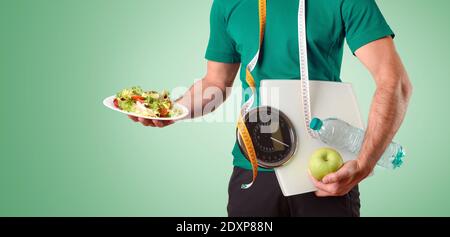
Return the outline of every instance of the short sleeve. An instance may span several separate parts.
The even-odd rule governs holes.
[[[227,31],[227,18],[225,14],[225,9],[221,0],[214,0],[211,11],[210,20],[210,36],[208,45],[205,57],[207,60],[225,63],[240,63],[240,56],[236,49],[235,43],[229,35]]]
[[[345,25],[346,38],[350,49],[354,53],[363,46],[369,43],[387,36],[395,37],[394,33],[386,21],[375,0],[343,0],[342,7],[341,9],[343,21]]]

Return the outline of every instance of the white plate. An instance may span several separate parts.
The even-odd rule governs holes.
[[[121,112],[121,113],[138,117],[155,120],[168,121],[179,120],[185,118],[188,114],[189,113],[188,109],[184,106],[180,104],[175,103],[174,106],[177,109],[181,110],[183,112],[179,115],[174,117],[166,118],[161,118],[149,117],[130,112],[124,111],[115,107],[114,104],[114,100],[117,96],[111,96],[104,99],[103,104],[107,107],[115,111]]]

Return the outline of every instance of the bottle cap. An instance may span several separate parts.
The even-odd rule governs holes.
[[[403,163],[403,159],[406,155],[406,154],[402,147],[400,145],[400,148],[394,158],[392,162],[392,166],[393,164],[394,169],[401,167],[401,166]]]
[[[323,124],[323,123],[320,119],[316,118],[313,118],[310,124],[310,128],[314,130],[315,131],[317,131],[321,129]]]

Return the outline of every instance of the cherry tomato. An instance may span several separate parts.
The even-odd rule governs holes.
[[[168,117],[169,113],[168,109],[164,108],[161,108],[159,109],[160,117],[164,117],[162,118],[167,117]]]
[[[113,102],[115,107],[118,108],[119,108],[119,105],[118,100],[116,97]]]
[[[146,102],[145,101],[145,98],[141,96],[135,95],[131,97],[133,98],[132,99],[136,101],[138,101],[142,103]]]

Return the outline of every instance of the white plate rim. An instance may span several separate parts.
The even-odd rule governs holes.
[[[103,105],[110,109],[124,114],[142,118],[147,119],[163,121],[173,121],[180,120],[186,117],[189,113],[188,109],[184,106],[175,102],[174,106],[175,107],[182,110],[182,112],[179,116],[167,118],[159,118],[149,117],[130,112],[124,111],[115,107],[113,102],[116,97],[115,95],[107,97],[103,101]]]

